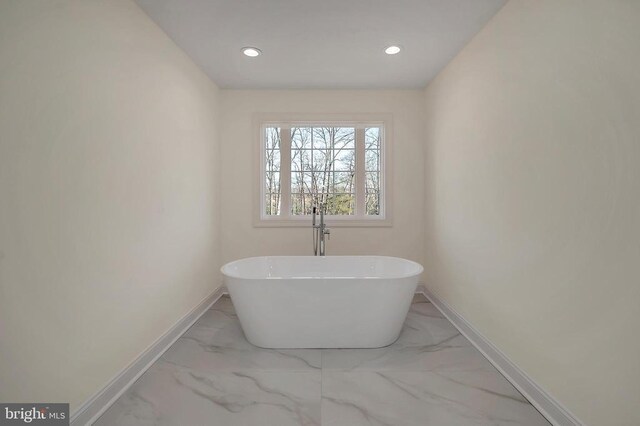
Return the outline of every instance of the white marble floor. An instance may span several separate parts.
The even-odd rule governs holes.
[[[301,425],[346,426],[376,425],[387,426],[550,425],[471,344],[423,296],[416,296],[399,339],[391,346],[379,349],[337,350],[268,350],[255,347],[246,341],[229,298],[223,297],[192,327],[121,397],[97,420],[96,425],[277,426]]]

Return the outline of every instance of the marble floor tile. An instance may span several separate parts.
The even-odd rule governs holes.
[[[443,373],[400,371],[376,372],[350,372],[322,371],[322,404],[321,417],[323,426],[416,426],[435,425],[439,426],[504,425],[549,426],[548,422],[496,371],[460,372],[449,372]]]
[[[421,293],[416,293],[414,296],[412,303],[418,303],[429,302],[427,298]]]
[[[251,369],[262,370],[294,371],[319,369],[321,365],[321,351],[312,349],[290,350],[277,350],[258,348],[249,343],[244,336],[239,323],[235,321],[224,325],[220,328],[198,327],[192,327],[181,337],[163,354],[162,359],[169,362],[186,367],[199,369],[205,371],[231,371]]]
[[[231,299],[229,295],[225,294],[219,298],[211,308],[213,310],[217,310],[226,313],[233,318],[237,318],[236,312]]]
[[[388,347],[376,349],[272,350],[255,347],[246,340],[230,299],[224,296],[168,349],[157,362],[98,419],[96,425],[164,425],[283,426],[294,425],[353,426],[368,425],[419,426],[514,425],[548,426],[547,422],[432,304],[419,295],[414,300],[398,340]]]
[[[209,310],[163,354],[162,359],[180,366],[213,372],[222,371],[231,371],[252,369],[261,370],[294,371],[319,369],[321,365],[321,351],[312,349],[290,350],[275,350],[259,348],[249,343],[246,339],[229,298],[224,296]]]
[[[430,371],[455,370],[462,371],[493,370],[493,366],[473,347],[469,345],[464,336],[456,336],[433,345],[422,347],[406,347],[399,345],[392,345],[388,347],[375,349],[331,349],[323,350],[322,357],[322,370],[333,371]]]
[[[256,371],[205,373],[160,361],[152,366],[122,397],[99,418],[95,425],[102,426],[112,425],[125,426],[163,425],[169,426],[188,425],[231,426],[235,425],[250,426],[320,426],[320,394],[321,390],[320,371],[300,372],[272,372]]]
[[[425,371],[446,369],[451,370],[493,370],[492,366],[448,320],[430,303],[419,302],[413,304],[408,314],[400,336],[397,341],[387,347],[374,349],[327,349],[322,352],[322,368],[328,370],[368,370],[372,371],[399,370],[408,370]]]
[[[223,296],[208,310],[196,321],[190,329],[205,328],[210,328],[219,329],[230,323],[238,322],[238,319],[230,299],[229,297]]]
[[[433,304],[426,302],[412,303],[406,318],[399,338],[396,343],[406,346],[426,346],[436,344],[451,337],[460,335],[459,331],[437,310]]]

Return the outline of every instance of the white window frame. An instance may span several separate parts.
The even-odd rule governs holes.
[[[359,160],[364,157],[364,127],[382,126],[382,140],[380,169],[381,183],[380,215],[364,215],[364,185],[357,184],[356,195],[356,215],[326,215],[325,219],[329,227],[392,227],[392,160],[391,151],[393,131],[391,114],[372,113],[368,114],[311,114],[289,113],[256,113],[253,118],[254,168],[255,174],[254,207],[254,227],[310,227],[311,215],[290,215],[290,141],[282,140],[284,147],[281,147],[281,172],[282,215],[265,215],[265,157],[264,128],[269,127],[323,126],[340,127],[356,127],[356,182],[364,182],[364,160]]]

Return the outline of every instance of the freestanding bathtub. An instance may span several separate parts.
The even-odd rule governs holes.
[[[276,256],[247,258],[228,263],[221,268],[224,279],[246,337],[254,345],[265,348],[371,348],[387,346],[398,338],[417,286],[419,276],[423,270],[422,266],[414,262],[400,258],[377,256]]]

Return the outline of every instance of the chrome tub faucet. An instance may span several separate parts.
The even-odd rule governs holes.
[[[326,252],[326,247],[325,236],[330,240],[330,229],[325,226],[324,217],[326,206],[324,203],[320,203],[319,206],[313,206],[312,213],[312,226],[313,236],[314,256],[325,256]],[[316,216],[319,215],[319,223],[317,223]]]

